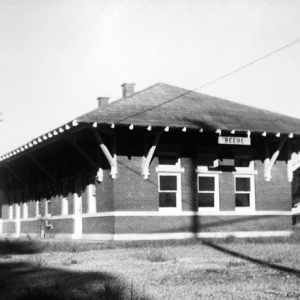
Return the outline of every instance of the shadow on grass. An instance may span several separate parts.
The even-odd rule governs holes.
[[[9,262],[0,264],[0,299],[37,300],[49,300],[47,299],[63,300],[104,299],[141,299],[148,299],[143,295],[139,295],[132,285],[128,286],[118,278],[106,272],[84,272],[69,270],[41,267],[35,264],[24,262]]]
[[[221,252],[250,262],[266,267],[279,271],[283,272],[300,277],[300,270],[276,264],[271,263],[267,261],[255,258],[249,256],[227,248],[209,241],[201,240],[203,245],[205,245],[211,248]]]

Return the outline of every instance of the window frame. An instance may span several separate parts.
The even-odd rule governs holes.
[[[197,202],[198,212],[204,212],[215,211],[219,211],[220,209],[220,202],[219,183],[219,173],[213,172],[197,172],[197,195],[203,193],[209,193],[214,194],[214,206],[210,207],[199,207],[198,204],[198,199],[197,197]],[[198,178],[200,177],[210,177],[214,178],[214,188],[215,186],[214,192],[210,191],[199,191],[199,182]]]
[[[234,174],[234,195],[235,207],[235,211],[254,211],[255,209],[255,185],[254,174],[247,174],[238,173]],[[249,192],[237,191],[236,188],[236,178],[249,178],[250,180],[250,190]],[[249,194],[249,206],[243,207],[237,207],[236,204],[236,194]]]
[[[159,199],[158,202],[159,211],[180,211],[182,210],[181,187],[181,173],[175,172],[160,172],[157,174],[158,178],[158,197],[159,195],[159,194],[164,192],[167,193],[174,193],[176,196],[176,206],[174,207],[160,207],[159,204]],[[161,190],[160,187],[160,176],[176,176],[176,181],[177,187],[176,191],[172,190]]]

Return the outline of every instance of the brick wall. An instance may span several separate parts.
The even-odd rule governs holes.
[[[39,221],[21,221],[21,233],[39,233]]]
[[[2,232],[5,233],[15,233],[16,228],[15,223],[16,222],[3,222],[2,225]]]
[[[114,181],[117,179],[113,180],[110,176],[110,170],[108,169],[104,169],[103,172],[103,181],[100,183],[96,183],[96,206],[97,212],[99,212],[112,211],[114,206],[113,191],[114,185]]]
[[[60,196],[56,196],[51,198],[51,215],[57,216],[55,215],[61,215],[61,202],[62,197]]]
[[[255,167],[258,171],[258,174],[255,178],[256,186],[255,184],[256,194],[256,210],[283,210],[287,211],[291,209],[292,203],[292,195],[291,184],[288,182],[287,177],[286,163],[283,161],[277,161],[275,165],[273,166],[271,176],[272,174],[271,182],[266,182],[264,178],[264,167],[263,163],[259,161],[255,161]]]
[[[28,217],[31,218],[36,217],[36,203],[35,201],[31,201],[29,202],[28,203]]]
[[[158,210],[158,201],[157,178],[157,174],[154,167],[158,164],[155,158],[153,161],[150,168],[150,175],[148,180],[144,180],[141,174],[141,157],[127,157],[123,156],[118,158],[118,167],[119,175],[114,181],[114,210],[129,210],[133,211],[146,210],[146,211],[153,210]]]
[[[86,218],[83,218],[82,222],[83,226],[83,234],[105,234],[110,233],[110,234],[114,233],[114,217],[90,217]]]
[[[127,217],[115,217],[115,233],[164,233],[187,232],[197,232],[204,231],[202,232],[243,231],[276,231],[291,230],[292,223],[291,216],[194,216],[155,216],[139,217],[133,216]]]
[[[2,209],[1,207],[2,211],[2,218],[4,219],[8,219],[9,215],[9,205],[2,205]]]
[[[73,233],[74,221],[72,218],[67,218],[69,219],[59,219],[49,220],[49,223],[53,225],[53,229],[52,232],[55,233]]]

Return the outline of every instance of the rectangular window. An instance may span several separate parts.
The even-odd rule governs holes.
[[[165,173],[167,174],[159,174],[159,207],[162,208],[178,208],[179,203],[180,191],[179,187],[180,183],[179,181],[180,179],[180,174],[169,174]]]
[[[219,191],[218,174],[198,174],[197,179],[198,204],[198,208],[200,209],[205,208],[214,208],[218,209],[219,207]]]
[[[242,208],[254,208],[254,176],[252,175],[235,175],[235,205],[237,209]]]

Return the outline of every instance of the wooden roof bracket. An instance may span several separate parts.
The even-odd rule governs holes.
[[[112,179],[115,179],[117,176],[118,171],[117,164],[116,145],[116,137],[114,136],[112,148],[112,155],[110,152],[106,145],[105,145],[101,135],[100,134],[95,128],[93,131],[96,140],[100,147],[104,155],[110,164],[111,170],[110,174]]]
[[[34,163],[34,165],[38,167],[42,172],[43,173],[54,183],[54,181],[55,181],[53,176],[38,162],[36,158],[32,157],[29,153],[25,156],[28,158]]]
[[[98,167],[97,165],[90,157],[78,144],[75,140],[71,140],[67,138],[65,140],[71,144],[86,160],[91,166],[97,169]]]
[[[270,145],[266,144],[266,158],[264,162],[264,176],[266,181],[269,182],[271,179],[271,171],[281,151],[288,139],[288,137],[284,137],[286,138],[282,139],[278,146],[276,150],[273,154],[270,160],[269,155],[269,146]]]
[[[12,168],[7,165],[5,166],[4,166],[16,179],[20,182],[28,189],[29,189],[29,187],[28,183],[19,176]]]
[[[163,131],[159,131],[155,136],[152,144],[148,151],[147,155],[142,157],[141,170],[144,180],[148,179],[150,174],[149,171],[149,166],[153,157],[155,151],[160,138]]]

